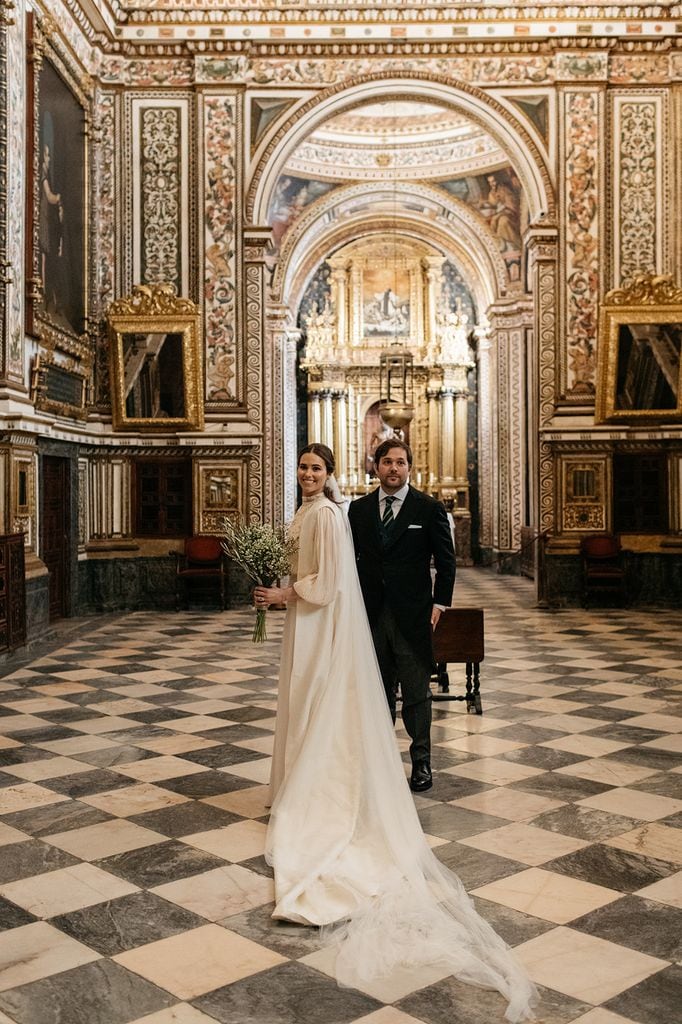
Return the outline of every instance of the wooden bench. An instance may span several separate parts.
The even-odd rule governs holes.
[[[433,701],[466,700],[467,713],[483,714],[480,693],[480,664],[484,658],[484,613],[482,609],[474,608],[447,608],[442,613],[433,635],[434,658],[437,666],[436,676],[440,692],[432,693]],[[466,667],[466,694],[450,694],[450,683],[447,666],[453,663],[464,663]]]

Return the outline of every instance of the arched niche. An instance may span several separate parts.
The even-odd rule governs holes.
[[[555,217],[555,201],[548,167],[534,140],[522,123],[514,117],[510,110],[485,92],[466,83],[454,82],[442,76],[406,72],[385,76],[379,73],[364,76],[320,92],[296,109],[294,119],[285,121],[273,135],[252,170],[246,197],[246,216],[251,223],[266,224],[271,195],[289,156],[303,140],[327,119],[368,102],[398,99],[429,102],[454,109],[485,128],[507,154],[524,188],[531,222],[552,223]]]

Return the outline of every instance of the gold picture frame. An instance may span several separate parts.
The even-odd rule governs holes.
[[[178,297],[172,284],[135,285],[132,296],[113,301],[107,312],[110,347],[110,363],[112,387],[112,417],[114,430],[157,431],[200,431],[204,425],[201,324],[198,307],[190,300]]]
[[[598,382],[595,413],[596,423],[620,422],[624,423],[679,422],[682,418],[682,289],[675,285],[670,275],[647,275],[638,276],[627,287],[607,293],[600,312],[598,352]]]

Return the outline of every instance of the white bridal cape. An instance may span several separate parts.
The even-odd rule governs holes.
[[[343,512],[322,494],[304,502],[292,523],[291,537],[298,537],[298,554],[292,565],[298,599],[287,608],[283,643],[272,775],[272,805],[265,855],[274,869],[276,900],[273,917],[310,925],[342,924],[331,933],[337,947],[336,978],[341,985],[356,987],[373,978],[389,976],[396,967],[441,964],[460,980],[499,990],[508,1002],[506,1019],[514,1023],[531,1017],[534,989],[507,946],[475,910],[459,879],[434,856],[423,835],[395,740],[359,584],[349,526]]]

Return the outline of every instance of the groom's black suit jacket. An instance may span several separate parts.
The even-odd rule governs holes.
[[[416,652],[432,659],[432,630],[430,622],[433,604],[450,606],[455,580],[455,558],[449,521],[443,503],[410,486],[409,490],[385,543],[382,539],[379,511],[379,488],[368,495],[351,502],[348,515],[354,542],[359,579],[370,624],[374,625],[384,604],[390,607],[400,631]],[[432,556],[436,571],[435,580],[432,586],[431,565]]]

